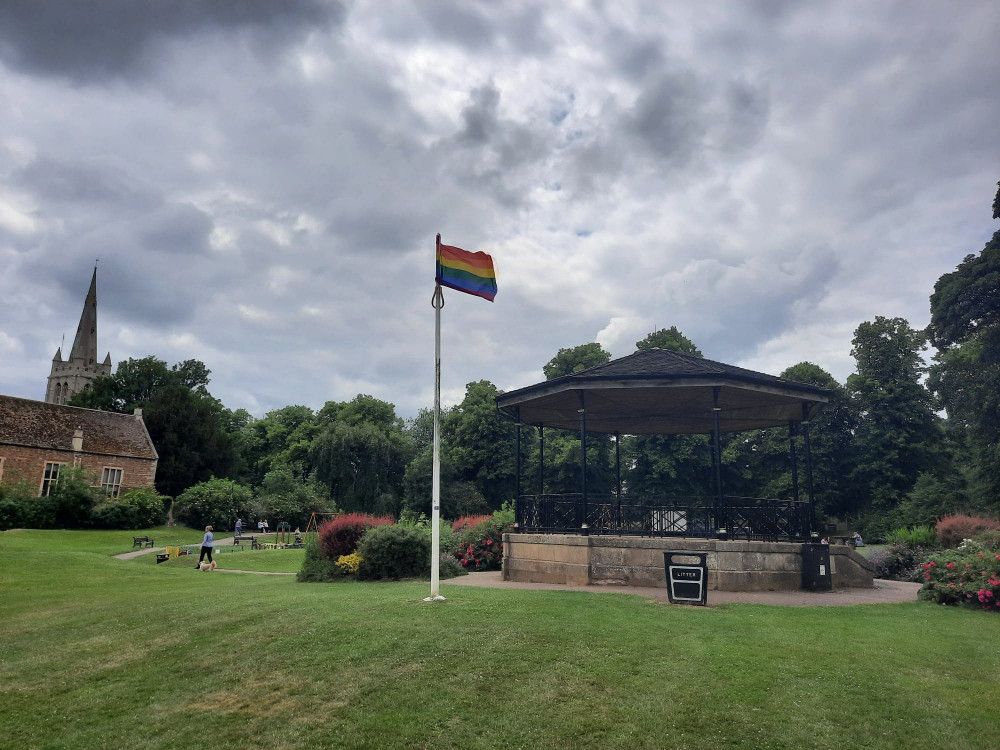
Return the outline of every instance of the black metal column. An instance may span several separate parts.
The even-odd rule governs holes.
[[[617,485],[616,498],[617,505],[616,512],[616,524],[620,530],[621,524],[621,494],[622,490],[621,481],[620,441],[620,434],[615,431],[615,446],[616,468],[616,481]]]
[[[813,479],[811,455],[809,424],[809,404],[804,402],[802,406],[803,412],[803,420],[802,422],[806,463],[807,484],[807,488],[809,499],[809,531],[812,532],[815,528],[815,509]]]
[[[721,526],[720,519],[723,503],[721,475],[721,454],[720,431],[720,413],[721,409],[718,402],[719,398],[720,387],[717,386],[713,388],[713,415],[714,419],[713,442],[713,453],[715,469],[716,509],[716,526]]]
[[[520,410],[517,406],[515,410],[516,418],[516,436],[515,487],[515,499],[519,501],[521,494],[520,488],[521,476],[521,429]]]
[[[793,498],[797,503],[799,500],[798,473],[798,467],[795,440],[795,423],[789,420],[789,442],[791,463],[792,475],[792,482]]]
[[[539,496],[544,495],[544,426],[539,423],[539,488],[538,492]]]
[[[583,529],[588,529],[587,518],[587,481],[586,426],[585,401],[584,391],[579,391],[580,405],[578,412],[580,414],[581,434],[581,516],[579,520],[579,527]]]

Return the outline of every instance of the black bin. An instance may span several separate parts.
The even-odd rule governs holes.
[[[673,604],[688,604],[704,606],[707,604],[708,573],[707,562],[707,553],[680,551],[663,551],[669,602]]]
[[[809,591],[832,591],[832,576],[829,544],[807,543],[802,545],[802,589]]]

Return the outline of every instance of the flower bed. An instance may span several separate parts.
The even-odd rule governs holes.
[[[919,594],[920,598],[945,605],[963,605],[1000,613],[1000,553],[967,540],[960,548],[933,556],[921,566],[923,581],[923,586]]]

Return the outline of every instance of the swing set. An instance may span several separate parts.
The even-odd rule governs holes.
[[[334,512],[313,512],[307,524],[304,536],[308,543],[310,533],[314,533],[318,534],[319,528],[325,523],[335,518],[341,514]]]

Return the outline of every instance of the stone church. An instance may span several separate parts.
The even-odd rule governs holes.
[[[66,404],[72,396],[83,390],[90,381],[99,375],[107,376],[111,374],[112,364],[109,352],[102,363],[97,361],[97,317],[96,266],[95,268],[69,358],[64,361],[60,346],[53,359],[44,402],[56,404]]]

